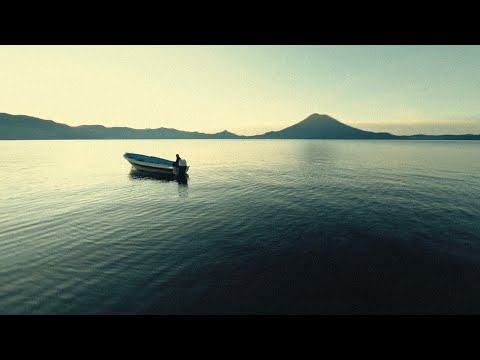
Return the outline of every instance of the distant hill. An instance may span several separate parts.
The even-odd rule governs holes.
[[[312,114],[304,120],[294,125],[279,131],[266,132],[265,134],[256,136],[256,138],[275,139],[396,139],[400,137],[387,133],[378,133],[361,130],[344,124],[326,115]]]
[[[69,139],[77,138],[77,135],[74,130],[70,126],[49,120],[44,120],[28,116],[20,115],[9,115],[11,114],[0,113],[0,139]]]
[[[0,139],[103,139],[230,139],[241,138],[243,137],[226,131],[213,134],[183,131],[179,130],[166,128],[148,129],[136,129],[125,127],[114,127],[110,128],[99,125],[85,125],[74,127],[48,120],[22,115],[12,115],[4,113],[0,113]]]
[[[327,115],[313,114],[296,124],[279,131],[272,131],[261,135],[249,136],[240,136],[227,131],[211,134],[196,132],[190,132],[167,128],[145,129],[136,129],[125,127],[114,127],[110,128],[99,125],[85,125],[73,127],[50,120],[45,120],[29,116],[0,113],[0,140],[45,139],[241,139],[368,139],[415,140],[480,140],[480,135],[427,135],[399,136],[384,132],[371,132],[358,129],[347,125]]]
[[[465,134],[463,135],[421,135],[405,136],[405,138],[407,138],[411,140],[480,140],[480,135],[469,134]]]

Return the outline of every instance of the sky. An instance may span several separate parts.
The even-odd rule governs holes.
[[[313,113],[326,114],[344,123],[364,130],[389,132],[400,135],[419,134],[480,134],[480,46],[384,46],[344,45],[286,46],[218,46],[194,45],[184,46],[10,46],[2,45],[0,49],[0,112],[26,115],[52,120],[72,126],[98,124],[109,127],[124,126],[141,129],[163,127],[211,133],[227,130],[242,135],[254,135],[291,126]]]

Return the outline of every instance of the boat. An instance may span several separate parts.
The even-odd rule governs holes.
[[[131,153],[126,153],[122,156],[130,163],[134,169],[141,171],[160,174],[185,175],[189,168],[185,159],[180,159],[178,167],[174,166],[174,161],[156,157],[139,154]]]

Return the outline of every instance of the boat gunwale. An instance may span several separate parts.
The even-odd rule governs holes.
[[[173,165],[173,161],[171,161],[166,159],[149,156],[138,154],[127,153],[122,156],[131,164],[146,165],[157,168],[169,169],[173,169]],[[161,163],[146,161],[148,159],[157,159],[166,162],[170,162],[172,165],[164,164],[166,163]],[[146,159],[136,159],[129,156],[127,155],[136,155],[140,157],[144,157]]]

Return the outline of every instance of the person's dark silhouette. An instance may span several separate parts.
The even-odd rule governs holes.
[[[175,161],[173,166],[176,167],[180,166],[179,165],[179,161],[181,160],[181,156],[180,158],[179,154],[176,154],[176,161]]]

